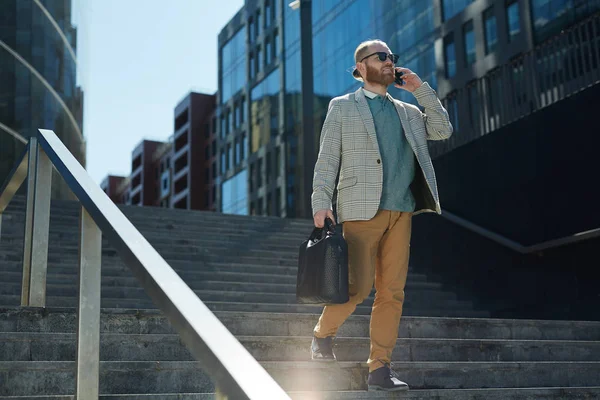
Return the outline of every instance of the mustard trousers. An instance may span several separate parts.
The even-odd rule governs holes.
[[[402,313],[404,298],[404,289],[407,276],[409,260],[412,213],[384,210],[380,210],[370,221],[347,221],[343,223],[343,234],[348,246],[349,282],[349,302],[325,307],[314,330],[314,335],[318,338],[335,336],[340,326],[369,295],[374,285],[376,290],[375,298],[372,308],[370,327],[370,355],[368,360],[369,370],[372,371],[391,362],[391,355],[397,340],[399,324]]]

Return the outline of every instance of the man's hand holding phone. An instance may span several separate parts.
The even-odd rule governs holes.
[[[315,227],[319,228],[323,228],[324,226],[325,220],[326,218],[330,218],[333,223],[336,224],[333,214],[332,210],[326,209],[323,210],[321,210],[314,214],[314,223]]]
[[[409,68],[395,67],[396,83],[393,85],[397,88],[406,90],[412,93],[422,85],[422,81],[415,72],[414,74]],[[403,83],[402,85],[398,84],[398,79]]]

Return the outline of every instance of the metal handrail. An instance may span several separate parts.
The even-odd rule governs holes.
[[[8,204],[28,175],[28,183],[24,259],[24,276],[22,305],[44,307],[45,303],[51,177],[52,164],[81,203],[80,224],[79,281],[77,352],[76,399],[98,399],[99,383],[100,297],[101,282],[100,277],[102,234],[106,236],[110,244],[118,251],[125,263],[130,268],[156,306],[162,310],[181,337],[183,342],[215,383],[218,399],[291,399],[284,391],[165,261],[93,180],[55,134],[49,130],[39,130],[38,138],[30,138],[28,146],[0,191],[0,220]]]
[[[560,238],[546,241],[536,244],[526,246],[480,226],[474,223],[445,210],[443,210],[441,216],[450,221],[462,227],[472,231],[493,241],[521,254],[530,254],[553,248],[575,243],[594,238],[600,237],[600,228],[584,231]]]

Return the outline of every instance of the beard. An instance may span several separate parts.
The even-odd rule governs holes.
[[[388,86],[393,83],[395,78],[394,73],[394,68],[385,66],[380,68],[367,64],[366,75],[366,80],[371,83],[383,85]],[[390,68],[389,72],[383,70]]]

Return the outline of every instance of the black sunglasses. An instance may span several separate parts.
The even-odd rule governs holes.
[[[394,65],[399,60],[399,55],[393,54],[389,54],[385,52],[375,52],[373,53],[368,55],[362,58],[360,61],[361,62],[370,57],[374,55],[378,56],[379,61],[383,62],[387,59],[389,58]]]

